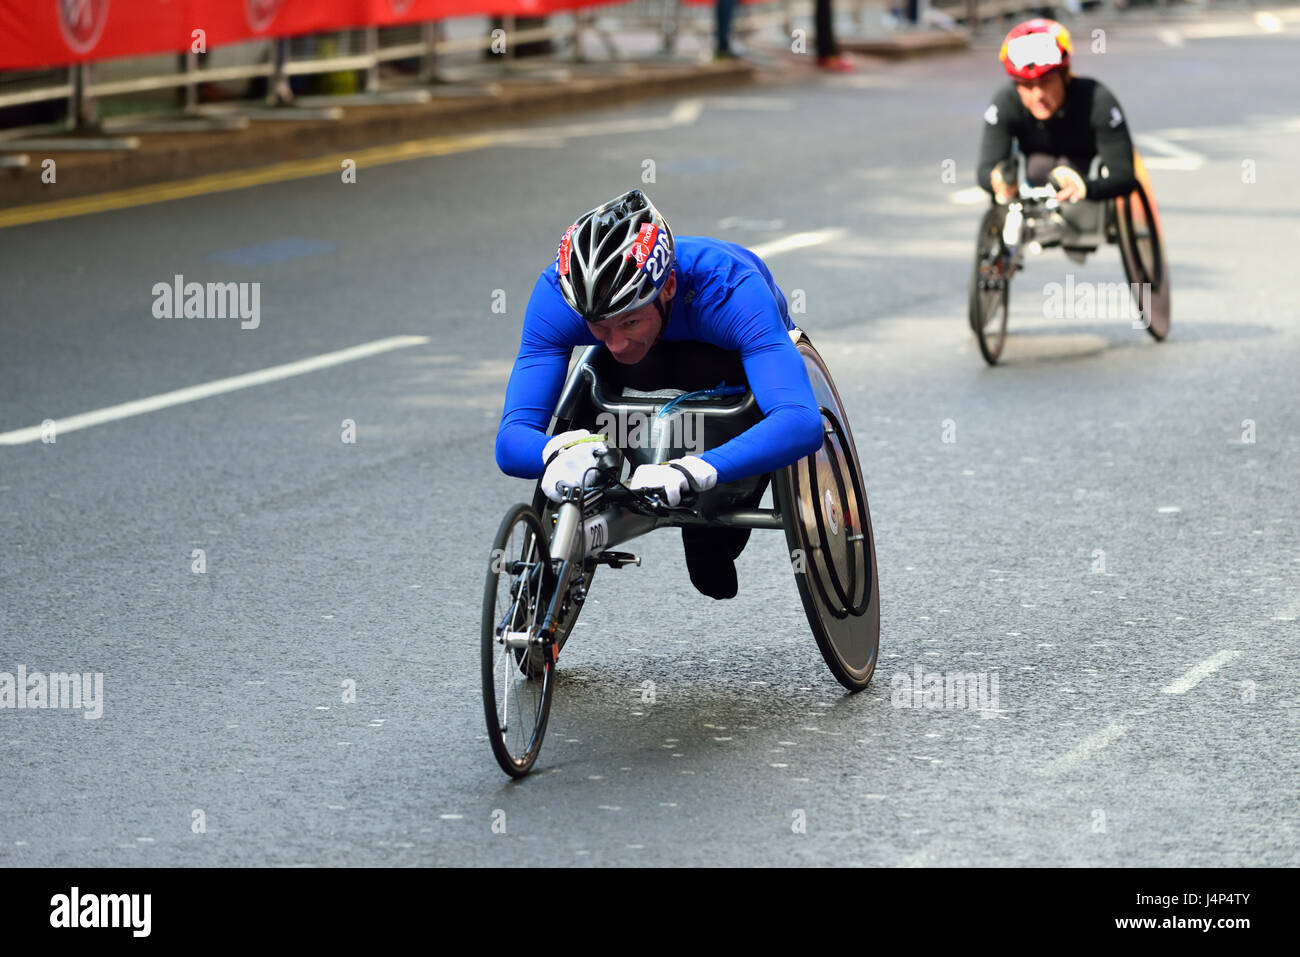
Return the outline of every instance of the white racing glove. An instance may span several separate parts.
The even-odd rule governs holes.
[[[1004,205],[1015,199],[1018,193],[1018,184],[1011,184],[1007,182],[1000,166],[995,166],[990,177],[990,182],[997,204]]]
[[[558,502],[563,499],[556,485],[562,482],[570,486],[584,485],[594,477],[595,473],[588,473],[596,464],[595,459],[609,451],[604,436],[592,434],[586,430],[573,430],[553,437],[544,445],[543,454],[544,472],[541,484],[542,490],[551,501]]]
[[[1070,167],[1062,165],[1055,167],[1050,174],[1060,185],[1060,191],[1068,191],[1070,195],[1067,201],[1076,202],[1085,199],[1087,195],[1087,189],[1085,181],[1079,172]]]
[[[628,484],[630,489],[663,489],[669,505],[674,508],[680,504],[682,493],[690,487],[685,475],[672,465],[678,465],[688,470],[702,492],[712,488],[717,484],[717,470],[699,456],[685,456],[664,464],[642,465],[635,470]]]

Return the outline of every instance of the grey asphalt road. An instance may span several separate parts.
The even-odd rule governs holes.
[[[967,54],[834,77],[779,78],[747,92],[569,116],[491,148],[362,170],[355,185],[321,177],[1,231],[0,433],[400,335],[428,336],[428,342],[0,449],[0,671],[103,673],[102,717],[67,709],[0,709],[0,863],[7,865],[589,864],[608,865],[1297,865],[1297,793],[1300,419],[1295,374],[1300,358],[1294,255],[1300,243],[1300,116],[1293,93],[1298,26],[1234,36],[1171,35],[1157,23],[1108,30],[1103,54],[1079,33],[1076,72],[1101,77],[1118,95],[1151,163],[1173,271],[1174,332],[1160,345],[1122,318],[1044,318],[1049,283],[1124,281],[1114,248],[1077,267],[1050,250],[1017,277],[1005,364],[986,369],[965,324],[965,294],[980,206],[968,202],[982,111],[1000,78],[989,39]],[[644,567],[602,572],[563,660],[547,740],[536,773],[514,784],[496,768],[485,737],[478,679],[479,606],[490,541],[503,511],[532,488],[497,472],[491,447],[529,291],[566,224],[587,208],[641,183],[677,229],[767,248],[777,281],[808,304],[798,319],[830,361],[861,451],[877,540],[883,619],[881,664],[868,691],[848,697],[827,671],[805,624],[780,534],[757,533],[740,561],[741,595],[718,603],[691,590],[674,531],[637,541]],[[185,280],[260,283],[260,321],[155,318],[153,286]],[[907,707],[898,682],[922,674],[980,673],[997,693],[985,709]],[[811,246],[771,245],[806,232]]]

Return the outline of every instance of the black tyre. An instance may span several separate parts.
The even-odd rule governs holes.
[[[1010,276],[1008,271],[1008,261],[1002,241],[1002,229],[1006,208],[994,206],[987,211],[981,223],[977,239],[977,249],[974,268],[970,284],[968,312],[970,325],[977,339],[981,353],[989,365],[996,365],[1004,348],[1008,318]]]
[[[843,406],[821,356],[805,337],[798,342],[823,419],[823,448],[794,465],[773,474],[775,500],[783,520],[798,587],[808,621],[823,657],[834,676],[850,691],[860,691],[868,685],[877,663],[880,627],[879,595],[873,533],[858,458]]]
[[[537,641],[554,585],[546,534],[534,510],[522,504],[514,506],[503,519],[494,541],[486,582],[482,615],[481,655],[483,698],[488,735],[494,755],[505,773],[520,778],[530,772],[540,750],[549,714],[554,682],[554,658],[551,647]]]
[[[1115,212],[1119,246],[1126,276],[1134,290],[1133,295],[1142,323],[1153,338],[1160,342],[1168,335],[1171,319],[1171,302],[1169,278],[1157,213],[1143,186],[1139,184],[1129,196],[1115,199]]]

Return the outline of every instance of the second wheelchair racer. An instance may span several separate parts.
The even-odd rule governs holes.
[[[1136,187],[1132,143],[1125,117],[1114,95],[1099,81],[1070,74],[1071,39],[1064,25],[1042,17],[1018,24],[1006,36],[998,58],[1013,81],[998,90],[984,115],[985,122],[977,169],[977,182],[1001,205],[1016,197],[1017,187],[1013,143],[1026,158],[1029,184],[1039,186],[1053,180],[1059,202],[1098,200],[1127,195]],[[1105,177],[1088,175],[1093,158],[1098,156],[1109,174]]]
[[[581,484],[592,462],[592,449],[604,453],[604,437],[580,429],[549,437],[545,432],[559,399],[573,348],[602,343],[637,389],[677,388],[691,374],[715,385],[715,369],[738,365],[764,417],[743,433],[715,448],[660,464],[638,466],[627,483],[631,488],[662,489],[670,505],[677,505],[688,486],[687,472],[701,489],[767,473],[794,463],[822,447],[822,420],[802,358],[792,342],[786,300],[761,258],[738,245],[704,237],[674,236],[665,219],[640,190],[633,190],[584,214],[563,233],[555,260],[538,278],[526,310],[519,352],[510,377],[495,447],[497,464],[507,475],[541,480],[542,491],[557,502],[557,483]],[[683,527],[683,540],[690,579],[698,591],[717,599],[734,597],[738,589],[734,562],[748,541],[750,529]]]

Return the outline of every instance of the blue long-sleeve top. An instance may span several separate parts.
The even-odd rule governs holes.
[[[759,256],[735,244],[704,237],[677,236],[675,263],[678,284],[662,339],[706,342],[740,355],[747,380],[764,418],[742,434],[700,456],[717,470],[720,484],[789,466],[822,446],[822,422],[805,366],[787,331],[793,327],[784,296]],[[495,445],[496,462],[505,474],[535,479],[542,474],[546,431],[562,389],[572,349],[598,343],[584,320],[564,301],[553,264],[545,269],[537,281],[526,310],[520,348],[507,386],[505,406]]]

